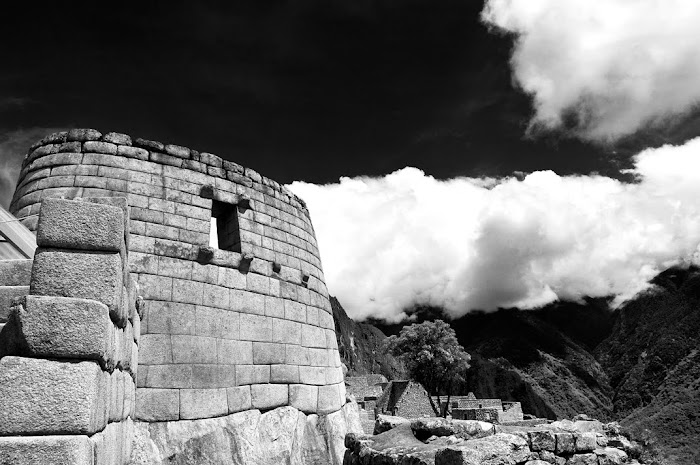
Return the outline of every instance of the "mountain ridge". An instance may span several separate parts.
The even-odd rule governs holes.
[[[686,464],[700,463],[700,319],[700,269],[692,267],[668,269],[651,280],[652,288],[639,294],[614,311],[609,308],[610,299],[586,299],[580,303],[558,302],[536,310],[501,309],[495,312],[474,312],[449,322],[456,332],[460,342],[472,356],[472,364],[465,383],[457,388],[461,395],[472,390],[478,397],[520,401],[525,412],[547,418],[569,418],[579,413],[585,413],[604,421],[617,420],[637,439],[647,444],[665,461],[659,463]],[[377,328],[381,333],[373,332],[374,364],[382,365],[380,348],[384,335],[397,334],[403,325],[446,317],[439,309],[420,306],[412,311],[413,321],[390,325],[376,320],[355,324]]]

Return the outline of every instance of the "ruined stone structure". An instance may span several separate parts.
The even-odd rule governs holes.
[[[305,204],[287,189],[253,171],[210,154],[179,146],[87,129],[52,134],[33,146],[25,159],[10,210],[28,229],[39,232],[39,246],[31,273],[31,294],[89,300],[73,306],[28,296],[16,314],[48,313],[30,308],[49,308],[70,321],[75,310],[85,306],[83,320],[93,313],[109,316],[116,329],[104,330],[107,337],[124,342],[118,355],[88,353],[89,369],[78,363],[69,366],[85,372],[86,379],[113,379],[103,373],[120,372],[116,397],[135,400],[116,412],[112,424],[121,425],[123,417],[148,422],[198,421],[256,410],[265,412],[287,405],[308,416],[313,432],[322,417],[342,414],[339,422],[347,421],[345,388],[331,311],[313,228]],[[88,417],[72,434],[85,434],[94,442],[95,433],[108,430],[106,419]],[[33,363],[7,356],[0,360],[0,372],[12,369],[17,383],[22,384],[21,374]],[[149,430],[164,460],[171,463],[184,446],[169,455],[167,439],[153,437],[155,429]],[[124,237],[118,249],[93,243],[119,236]],[[62,434],[68,431],[30,428],[18,434]],[[142,317],[125,303],[134,303],[138,287]],[[53,200],[99,198],[93,201],[109,205]],[[101,386],[89,399],[105,399]],[[306,434],[303,426],[290,426],[296,434]],[[90,225],[93,216],[101,218],[98,229]],[[49,353],[37,352],[41,357],[53,358],[55,350]],[[89,270],[108,278],[92,279]],[[183,443],[188,443],[187,434],[180,432]],[[129,435],[121,430],[117,433],[122,439]],[[0,338],[7,336],[8,323]],[[7,410],[10,400],[2,398]],[[79,331],[71,334],[80,341]]]
[[[388,384],[386,377],[380,374],[370,374],[362,376],[346,376],[345,380],[347,392],[355,398],[358,405],[360,418],[364,432],[371,434],[374,428],[377,412],[377,400],[382,394],[384,389]]]
[[[486,421],[496,423],[506,423],[523,421],[523,412],[520,402],[509,402],[498,399],[477,399],[471,391],[467,396],[456,396],[451,398],[449,409],[455,419],[475,420]]]
[[[412,418],[431,417],[436,415],[430,404],[429,395],[422,385],[416,382],[408,380],[394,380],[389,382],[376,402],[376,409],[378,413],[407,418]]]

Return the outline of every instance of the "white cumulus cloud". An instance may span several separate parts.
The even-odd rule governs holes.
[[[492,310],[501,307],[533,308],[560,299],[615,295],[621,301],[646,288],[648,279],[673,264],[699,263],[700,221],[700,137],[682,145],[650,149],[635,156],[635,172],[640,182],[632,184],[601,176],[560,176],[550,171],[533,172],[520,180],[515,178],[495,179],[458,178],[439,181],[415,168],[405,168],[381,178],[341,178],[339,184],[321,185],[296,182],[289,187],[307,202],[314,223],[329,291],[338,297],[352,317],[401,318],[403,310],[417,303],[442,306],[455,317],[474,309]]]
[[[511,63],[515,81],[522,89],[533,96],[535,112],[530,129],[565,129],[586,140],[612,141],[649,126],[665,125],[698,107],[700,94],[700,1],[690,0],[487,0],[482,16],[487,25],[516,35]]]

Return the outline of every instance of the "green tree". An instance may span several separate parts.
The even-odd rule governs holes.
[[[454,330],[445,322],[441,320],[425,322],[404,327],[397,336],[389,337],[386,344],[389,352],[403,361],[412,379],[420,383],[427,390],[430,403],[436,415],[446,416],[452,390],[456,382],[464,381],[465,372],[469,368],[471,357],[458,342]],[[442,403],[440,397],[442,393],[447,393],[447,399],[441,412],[439,407]],[[437,397],[438,405],[433,400],[433,394]]]

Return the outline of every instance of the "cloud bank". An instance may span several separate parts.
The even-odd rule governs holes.
[[[610,142],[650,126],[663,126],[697,108],[700,96],[700,2],[690,0],[525,0],[488,0],[481,15],[485,23],[495,28],[516,35],[511,63],[514,79],[519,86],[533,97],[535,113],[530,125],[530,131],[563,129],[583,139]]]
[[[640,180],[633,185],[602,176],[560,176],[550,171],[533,172],[524,178],[486,179],[459,178],[439,181],[415,168],[405,168],[381,178],[341,178],[338,184],[318,185],[296,182],[289,187],[307,202],[314,222],[329,291],[338,297],[353,318],[375,317],[401,319],[403,310],[417,304],[442,306],[455,317],[474,309],[492,310],[501,307],[533,308],[560,299],[616,295],[619,302],[646,288],[648,280],[672,264],[700,263],[700,137],[680,146],[666,146],[637,154],[633,172]]]

